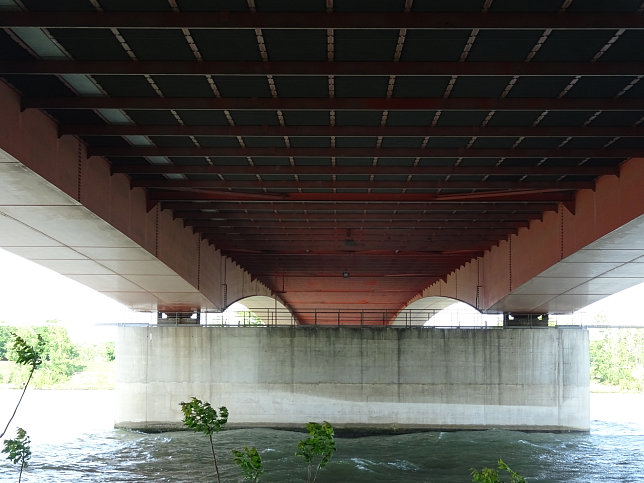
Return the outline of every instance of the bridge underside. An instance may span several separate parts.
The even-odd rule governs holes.
[[[245,296],[278,298],[304,324],[314,323],[311,308],[376,309],[391,314],[425,297],[448,296],[485,311],[542,313],[570,311],[644,280],[642,233],[644,174],[644,80],[639,37],[644,21],[637,5],[595,5],[587,12],[568,2],[521,2],[521,12],[507,2],[451,2],[447,13],[424,1],[370,2],[370,11],[344,12],[342,3],[303,1],[287,6],[301,11],[276,12],[260,1],[236,5],[236,12],[190,11],[189,2],[134,2],[137,13],[114,10],[111,2],[7,2],[0,18],[0,213],[0,246],[46,265],[140,310],[221,310]]]

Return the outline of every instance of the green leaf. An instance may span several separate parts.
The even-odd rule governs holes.
[[[233,462],[239,466],[242,472],[243,477],[254,482],[257,482],[264,471],[262,459],[255,447],[248,448],[245,445],[242,450],[233,449],[232,452],[234,457]]]
[[[31,456],[30,443],[30,439],[25,430],[21,428],[17,428],[17,437],[14,439],[4,440],[2,453],[7,453],[7,458],[14,464],[21,464],[22,467],[26,467]]]
[[[21,337],[14,332],[12,332],[13,339],[13,350],[15,354],[15,362],[21,365],[26,365],[31,366],[35,369],[42,364],[42,353],[44,345],[44,340],[40,334],[37,335],[37,342],[35,346],[29,344]]]

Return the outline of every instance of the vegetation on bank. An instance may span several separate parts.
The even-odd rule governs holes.
[[[616,391],[644,391],[644,329],[601,329],[592,335],[590,345],[590,368],[591,382],[604,388]]]
[[[0,323],[0,386],[11,388],[21,388],[29,371],[28,367],[14,364],[10,361],[16,360],[16,348],[11,334],[16,334],[29,345],[38,345],[43,360],[38,370],[33,376],[32,385],[36,388],[69,389],[113,389],[113,380],[114,342],[90,345],[79,345],[72,342],[65,327],[53,321],[46,325],[33,327],[17,327]]]

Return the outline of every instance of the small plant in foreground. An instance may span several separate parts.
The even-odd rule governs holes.
[[[315,482],[320,468],[325,467],[332,457],[335,450],[336,452],[333,426],[329,423],[325,421],[322,423],[309,422],[306,426],[310,436],[307,439],[299,441],[296,456],[302,456],[307,462],[307,482]],[[317,463],[314,474],[312,476],[312,468],[315,464],[316,459]]]
[[[197,432],[201,432],[208,435],[218,482],[221,482],[212,435],[222,430],[228,419],[228,412],[227,408],[223,406],[219,408],[219,414],[208,402],[204,402],[193,396],[190,402],[180,402],[181,408],[184,415],[183,423],[189,428]]]
[[[11,422],[15,416],[19,406],[35,371],[42,363],[42,349],[44,342],[41,336],[38,334],[37,344],[34,346],[29,345],[23,338],[12,332],[11,335],[13,338],[13,349],[15,353],[15,362],[20,365],[31,366],[31,369],[29,375],[17,404],[3,431],[0,434],[0,438],[3,437],[8,429]]]
[[[498,460],[498,470],[484,467],[480,472],[474,468],[471,468],[472,481],[482,483],[502,483],[503,481],[499,476],[499,470],[505,470],[510,476],[510,483],[524,483],[526,482],[525,478],[515,472],[501,459]]]
[[[248,448],[245,445],[242,450],[233,449],[232,452],[234,457],[233,462],[239,466],[242,472],[243,477],[253,482],[253,483],[258,482],[260,477],[264,471],[262,459],[255,447]]]
[[[19,483],[21,480],[23,469],[28,465],[28,461],[31,456],[30,443],[30,439],[25,430],[21,428],[17,428],[17,437],[14,439],[4,440],[4,447],[1,453],[6,453],[8,454],[7,458],[14,464],[20,464]]]

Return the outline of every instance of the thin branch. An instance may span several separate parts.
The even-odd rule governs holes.
[[[220,476],[217,463],[212,436],[212,434],[209,434],[210,444],[214,462],[215,470],[216,470],[217,478],[218,483],[220,483]]]
[[[3,431],[0,435],[0,439],[4,436],[8,429],[17,412],[19,406],[26,392],[29,383],[37,366],[33,365],[32,364],[32,368],[26,383],[25,384],[22,393],[16,406],[12,414]]]

